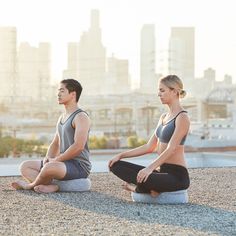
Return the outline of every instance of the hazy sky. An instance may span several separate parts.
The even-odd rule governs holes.
[[[119,58],[128,59],[130,64],[130,73],[133,79],[139,78],[139,55],[140,31],[143,24],[151,23],[155,24],[156,30],[156,39],[157,51],[161,48],[166,49],[171,26],[195,26],[196,44],[195,43],[196,55],[195,73],[197,77],[201,77],[205,68],[210,67],[216,69],[217,80],[221,80],[226,73],[232,75],[236,83],[236,29],[235,25],[236,19],[235,9],[233,0],[219,0],[215,1],[211,0],[200,1],[190,0],[139,0],[61,0],[0,0],[0,26],[16,26],[18,34],[18,42],[26,41],[35,46],[42,41],[47,41],[52,43],[53,55],[53,70],[55,75],[54,79],[61,79],[61,71],[66,68],[66,59],[67,42],[78,42],[82,32],[87,30],[90,22],[90,9],[96,9],[100,10],[100,25],[102,29],[103,43],[107,50],[108,57],[113,53]]]

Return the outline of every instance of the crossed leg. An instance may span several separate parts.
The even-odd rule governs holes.
[[[121,161],[120,161],[116,163],[111,167],[111,171],[120,178],[125,181],[123,188],[128,191],[135,192],[151,193],[149,194],[154,197],[155,197],[159,195],[159,192],[158,192],[151,188],[147,188],[144,183],[141,184],[137,183],[137,175],[140,170],[146,167],[139,165],[137,165],[132,163]]]
[[[27,180],[25,181],[16,181],[11,184],[13,188],[17,190],[22,189],[28,190],[33,189],[38,192],[48,193],[51,192],[55,192],[59,190],[58,186],[51,183],[53,179],[62,179],[66,174],[66,167],[64,163],[62,162],[50,162],[44,165],[42,169],[40,171],[41,165],[41,161],[26,161],[21,164],[20,169],[22,176]]]

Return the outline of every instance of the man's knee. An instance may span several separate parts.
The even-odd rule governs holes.
[[[31,163],[31,161],[25,161],[21,163],[19,168],[21,173],[22,174],[23,174],[30,168],[32,168]]]
[[[58,163],[52,162],[48,162],[50,163],[46,163],[43,167],[41,171],[41,174],[44,175],[49,176],[53,176],[57,174],[57,173],[63,171],[64,173],[64,169],[65,169],[67,168],[63,166],[63,167]]]
[[[56,166],[52,163],[46,163],[43,167],[41,171],[43,173],[51,173],[55,167]]]

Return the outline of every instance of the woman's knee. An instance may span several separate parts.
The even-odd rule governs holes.
[[[116,172],[120,170],[121,162],[121,161],[119,161],[115,162],[110,168],[110,171],[114,173],[118,173]]]
[[[190,184],[190,180],[188,179],[186,179],[183,183],[182,189],[184,190],[189,188]]]

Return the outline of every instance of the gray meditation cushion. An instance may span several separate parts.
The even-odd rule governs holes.
[[[188,203],[188,195],[187,190],[178,190],[180,191],[170,192],[166,192],[160,193],[157,197],[153,197],[149,194],[139,193],[132,192],[131,195],[133,201],[136,202],[146,203],[161,204],[181,204]]]
[[[53,184],[57,184],[59,187],[59,191],[64,192],[76,192],[89,191],[91,187],[91,183],[90,179],[86,178],[82,178],[80,179],[67,180],[65,181],[53,180]]]

